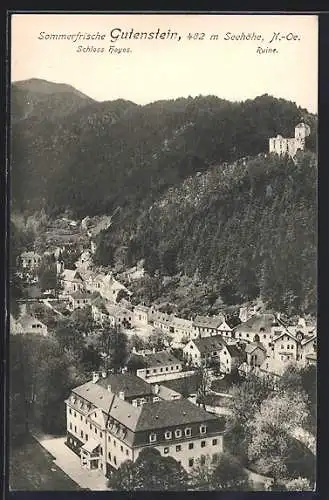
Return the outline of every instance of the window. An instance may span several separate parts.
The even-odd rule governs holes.
[[[97,434],[97,428],[95,426],[95,434]]]
[[[281,349],[284,349],[284,345],[281,345]]]
[[[74,430],[76,434],[77,431],[77,427],[75,425]]]
[[[72,423],[70,421],[69,427],[71,431],[72,429]]]
[[[150,434],[149,439],[150,442],[152,442],[156,441],[156,435],[157,434],[154,433]]]
[[[165,447],[164,450],[164,454],[168,454],[169,452],[169,447]]]
[[[160,368],[160,372],[163,372],[163,368]]]
[[[83,419],[82,414],[80,417],[81,422]]]
[[[117,463],[117,461],[115,456],[114,455],[113,459],[115,466]]]
[[[189,460],[189,466],[192,467],[194,463],[194,459],[192,458],[190,459]]]
[[[293,343],[291,346],[291,349],[295,348],[294,347]]]
[[[176,369],[178,370],[179,369],[179,365],[176,365]]]
[[[85,434],[85,440],[88,441],[88,434]]]
[[[123,446],[121,444],[120,449],[122,453],[123,451]]]
[[[193,449],[194,447],[194,443],[189,443],[188,445],[188,449]]]
[[[180,438],[182,436],[182,432],[181,429],[176,429],[175,432],[175,436],[176,438]]]
[[[90,424],[90,430],[92,430],[92,424]]]
[[[165,434],[165,439],[171,439],[172,437],[172,432],[170,431],[166,431]]]
[[[290,349],[290,345],[288,343],[287,348],[288,349]]]
[[[191,428],[186,428],[185,431],[185,436],[191,436]]]
[[[247,332],[246,337],[249,338],[249,333],[248,334]]]
[[[100,454],[103,455],[103,449],[104,448],[100,447]]]
[[[204,425],[201,425],[200,428],[200,433],[202,434],[206,433],[207,429],[208,428]]]
[[[203,464],[204,466],[205,462],[206,457],[203,455],[201,455],[200,460],[202,466]]]
[[[175,369],[173,368],[175,367],[171,366],[171,370]]]
[[[176,452],[180,452],[181,450],[181,445],[176,445]]]
[[[108,456],[108,457],[111,462],[111,457],[112,459],[111,454],[109,451]]]
[[[126,449],[126,455],[129,456],[129,451],[130,450]]]
[[[82,431],[81,429],[80,434],[83,439],[84,432],[83,434],[83,430]]]
[[[217,439],[213,439],[212,441],[212,445],[214,446],[217,445],[218,441]]]
[[[76,412],[74,410],[74,417],[76,417]]]
[[[113,441],[114,447],[116,447],[116,441],[115,440]]]
[[[166,371],[168,371],[168,367],[166,367]]]
[[[201,448],[204,448],[206,445],[206,441],[201,441]]]
[[[69,414],[72,414],[72,411],[70,407],[69,412]]]
[[[158,371],[155,369],[153,369],[153,373],[156,373]]]
[[[100,430],[100,438],[102,438],[102,432]]]
[[[111,438],[112,437],[108,436],[108,442],[111,442]]]
[[[150,372],[150,370],[148,368],[146,371],[146,374],[149,374]]]

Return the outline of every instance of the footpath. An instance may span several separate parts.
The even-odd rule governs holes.
[[[88,470],[81,467],[80,462],[80,458],[71,451],[65,444],[66,437],[57,437],[34,434],[33,436],[49,453],[55,457],[54,463],[61,469],[76,483],[82,488],[87,490],[98,491],[111,490],[107,486],[107,479],[100,470]]]

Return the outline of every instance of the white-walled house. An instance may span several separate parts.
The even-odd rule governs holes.
[[[143,361],[146,367],[136,371],[137,376],[144,380],[149,381],[153,383],[173,379],[177,374],[177,373],[181,372],[183,367],[182,362],[176,358],[170,353],[166,351],[159,351],[143,355]]]
[[[66,402],[67,445],[80,459],[81,467],[87,469],[98,469],[106,476],[127,460],[135,462],[141,451],[151,446],[159,451],[162,456],[174,457],[188,472],[192,469],[197,460],[208,454],[213,458],[223,451],[223,435],[225,428],[224,419],[203,410],[186,399],[168,400],[157,400],[151,397],[154,390],[136,386],[136,391],[126,379],[114,384],[112,378],[95,377],[91,381],[73,389]],[[138,399],[144,402],[139,405],[133,403]]]

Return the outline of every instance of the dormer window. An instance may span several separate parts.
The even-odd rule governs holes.
[[[156,440],[156,435],[157,434],[154,433],[150,434],[149,439],[150,442],[155,442]]]
[[[172,432],[170,431],[166,431],[165,434],[165,439],[167,439],[167,440],[172,438]]]
[[[185,431],[185,436],[191,436],[191,428],[186,428]]]
[[[181,429],[176,429],[175,432],[175,436],[176,438],[180,438],[182,436],[182,432]]]
[[[201,425],[200,428],[200,432],[201,434],[205,434],[207,430],[207,427],[205,425]]]

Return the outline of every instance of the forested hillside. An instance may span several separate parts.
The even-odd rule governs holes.
[[[62,212],[67,208],[71,209],[79,216],[92,215],[111,212],[117,206],[133,208],[142,204],[147,205],[170,187],[178,185],[188,176],[207,170],[210,165],[237,160],[244,156],[257,154],[268,150],[268,137],[281,133],[284,137],[293,135],[294,127],[302,118],[311,125],[312,135],[309,142],[313,145],[316,131],[315,117],[292,103],[266,95],[239,103],[234,103],[212,96],[162,101],[142,106],[123,100],[100,103],[93,101],[67,86],[46,85],[41,81],[40,86],[33,80],[14,84],[12,95],[12,168],[11,179],[14,208],[32,212],[43,207],[52,214]],[[27,112],[25,99],[20,105],[17,92],[29,94],[29,102],[34,102],[33,111]]]
[[[184,274],[206,283],[228,304],[235,304],[261,296],[270,308],[292,312],[314,312],[316,296],[316,169],[315,156],[317,117],[291,102],[265,95],[243,102],[230,102],[214,96],[203,96],[156,102],[143,106],[124,100],[96,102],[70,87],[37,80],[14,83],[12,95],[12,150],[11,167],[12,209],[27,214],[44,210],[48,216],[55,217],[67,210],[76,218],[110,213],[119,208],[108,231],[101,234],[95,261],[101,265],[115,265],[118,254],[125,265],[134,265],[138,259],[145,259],[145,266],[150,275],[169,276]],[[295,125],[302,120],[311,126],[311,135],[307,140],[307,153],[300,155],[298,163],[268,155],[268,138],[279,134],[292,138]]]
[[[131,225],[111,228],[108,232],[102,235],[97,254],[100,261],[106,261],[115,255],[115,249],[121,244],[127,245],[127,264],[132,264],[141,258],[145,258],[145,266],[150,274],[173,275],[179,273],[198,277],[220,295],[226,304],[235,304],[254,299],[260,295],[269,307],[289,313],[304,312],[314,313],[316,309],[316,227],[317,219],[316,192],[317,172],[315,155],[311,153],[300,154],[297,164],[290,160],[264,155],[252,158],[246,162],[238,162],[224,166],[219,165],[208,170],[205,174],[189,178],[179,187],[173,188],[140,215]]]

